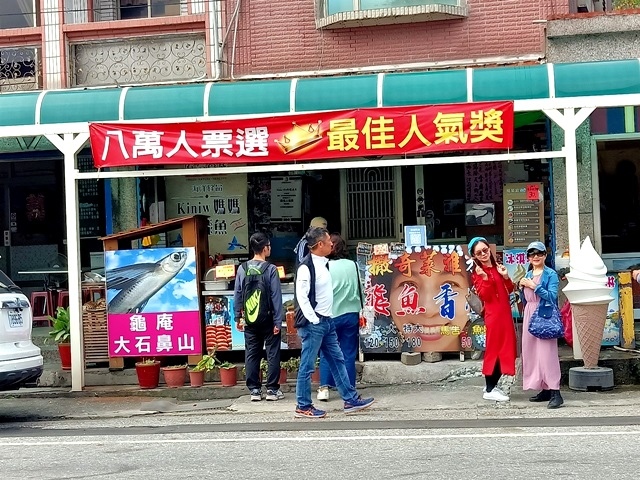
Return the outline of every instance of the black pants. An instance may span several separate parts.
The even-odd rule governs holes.
[[[486,386],[486,393],[491,392],[497,385],[502,375],[499,361],[496,361],[492,375],[485,376]]]
[[[260,372],[260,362],[263,357],[263,350],[266,349],[268,368],[266,382],[267,389],[272,390],[279,390],[281,334],[274,335],[273,330],[273,324],[255,327],[245,327],[244,335],[245,339],[245,361],[246,385],[249,390],[257,389],[261,389]]]

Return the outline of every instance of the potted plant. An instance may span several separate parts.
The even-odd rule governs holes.
[[[284,361],[280,363],[280,371],[279,384],[286,384],[287,380],[287,376],[288,372],[287,367],[287,362]]]
[[[295,372],[299,369],[300,361],[300,357],[292,357],[286,361],[281,363],[281,367],[285,372],[284,378],[281,373],[280,383],[286,383],[286,379],[291,372]]]
[[[157,388],[159,384],[160,368],[160,362],[152,358],[146,358],[148,359],[143,359],[135,364],[136,371],[139,385],[141,389],[152,389]]]
[[[311,378],[312,383],[319,383],[320,381],[320,372],[319,367],[320,363],[319,358],[317,358],[315,364],[315,370],[312,375]]]
[[[225,387],[233,386],[237,385],[237,366],[228,362],[222,362],[218,367],[220,370],[220,378],[222,386]]]
[[[63,370],[71,370],[71,347],[69,342],[70,336],[70,321],[69,308],[58,307],[54,317],[49,316],[49,318],[53,323],[52,329],[49,334],[57,344]]]
[[[187,364],[182,364],[184,365],[179,365],[164,367],[162,369],[165,381],[165,382],[169,388],[178,388],[184,386],[186,376]]]
[[[204,355],[202,358],[189,372],[190,381],[191,387],[201,387],[204,383],[205,373],[212,371],[216,367],[217,360],[213,352],[209,352],[209,354]]]

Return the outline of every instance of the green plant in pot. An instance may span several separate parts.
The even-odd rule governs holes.
[[[286,383],[288,374],[294,372],[295,372],[299,369],[300,361],[300,357],[293,357],[285,361],[281,362],[281,369],[280,384]]]
[[[158,387],[160,374],[160,362],[152,358],[144,358],[140,361],[135,363],[135,367],[139,385],[141,389],[153,389]]]
[[[218,367],[220,370],[220,379],[222,386],[226,387],[233,386],[237,385],[237,366],[229,362],[223,362],[218,365]]]
[[[214,351],[211,351],[207,354],[203,355],[202,359],[189,371],[190,383],[192,387],[199,387],[203,386],[206,373],[211,371],[215,369],[216,365],[219,363],[215,355]]]
[[[54,316],[49,316],[49,318],[52,322],[53,325],[49,335],[57,344],[63,370],[71,370],[71,357],[70,334],[70,320],[69,307],[58,307]]]
[[[169,388],[178,388],[184,386],[186,379],[187,364],[180,364],[180,365],[176,365],[164,367],[162,369],[165,381],[165,382]]]

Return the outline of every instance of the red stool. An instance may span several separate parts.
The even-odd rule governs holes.
[[[60,307],[67,308],[69,305],[69,294],[68,290],[62,290],[58,291],[56,307]]]
[[[53,315],[53,297],[49,291],[40,291],[36,292],[32,292],[31,297],[32,317],[34,325],[39,325],[43,323],[47,326],[52,326],[52,322],[49,317]]]

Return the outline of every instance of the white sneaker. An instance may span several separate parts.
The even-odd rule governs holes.
[[[328,401],[329,399],[329,388],[327,387],[320,387],[317,392],[317,399],[320,401]]]
[[[497,388],[495,388],[490,392],[486,392],[486,390],[483,394],[483,399],[491,401],[501,402],[505,402],[510,400],[510,399],[507,395],[502,392]]]

